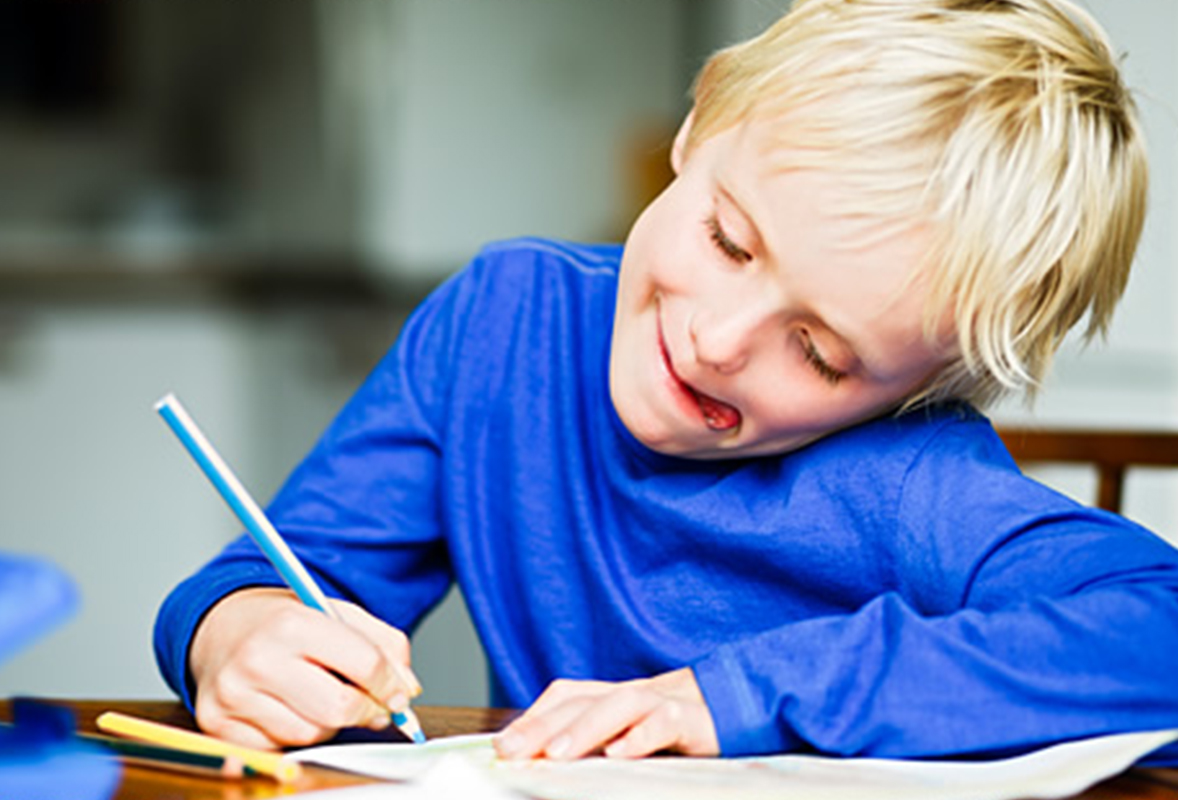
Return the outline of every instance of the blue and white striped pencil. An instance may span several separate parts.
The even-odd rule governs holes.
[[[247,531],[287,584],[304,604],[342,622],[313,578],[296,556],[261,509],[173,394],[168,394],[156,403],[155,408],[225,501],[244,525]],[[425,743],[426,737],[414,712],[407,707],[404,712],[391,712],[393,723],[415,743]]]

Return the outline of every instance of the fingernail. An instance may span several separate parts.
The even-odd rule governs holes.
[[[513,733],[504,733],[494,738],[494,744],[499,754],[503,757],[510,758],[518,754],[523,746],[523,739],[520,735]]]
[[[398,691],[391,696],[388,701],[388,709],[394,712],[403,712],[409,707],[409,698],[404,692]]]
[[[608,757],[624,757],[627,752],[627,744],[625,740],[619,739],[608,745],[604,750],[604,754]]]
[[[545,752],[548,757],[552,759],[559,760],[566,756],[570,749],[572,744],[571,739],[568,735],[561,735],[556,739],[546,748]]]
[[[367,726],[370,730],[383,730],[389,727],[391,723],[391,717],[387,709],[377,708],[373,713]]]

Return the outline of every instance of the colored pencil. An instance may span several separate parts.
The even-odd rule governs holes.
[[[221,778],[235,779],[261,774],[250,768],[244,766],[238,758],[231,756],[219,756],[192,752],[158,744],[97,734],[77,733],[76,737],[80,740],[112,751],[125,762],[137,765]]]
[[[100,730],[161,747],[194,755],[218,757],[223,760],[222,769],[232,772],[235,768],[234,762],[238,763],[241,769],[272,777],[282,783],[290,783],[298,779],[301,773],[300,765],[296,762],[285,760],[280,753],[263,751],[232,744],[216,738],[180,728],[111,711],[98,716],[95,723]]]

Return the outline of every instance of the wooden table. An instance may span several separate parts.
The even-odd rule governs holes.
[[[371,779],[307,765],[299,781],[291,786],[281,786],[265,778],[229,780],[129,764],[124,769],[121,785],[115,796],[116,800],[257,800],[313,790],[372,783]],[[103,712],[113,710],[194,730],[193,718],[180,703],[163,701],[56,701],[75,709],[79,732],[98,733],[95,718]],[[424,730],[430,738],[457,734],[495,731],[507,723],[517,712],[496,709],[414,706]],[[11,703],[0,699],[0,721],[11,721]]]
[[[115,800],[258,800],[314,790],[370,783],[370,779],[307,765],[297,785],[284,787],[264,778],[223,780],[128,764]],[[1073,800],[1178,800],[1178,770],[1149,770],[1135,769],[1089,789]],[[496,709],[414,706],[427,736],[433,737],[498,730],[518,712]],[[179,703],[162,701],[59,701],[75,710],[80,731],[97,732],[93,721],[103,711],[114,710],[187,728],[194,728],[192,717]],[[10,703],[0,699],[0,721],[11,721]]]

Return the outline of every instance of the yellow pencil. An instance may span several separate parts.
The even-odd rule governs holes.
[[[195,753],[217,756],[233,757],[240,760],[241,764],[255,772],[272,777],[282,783],[289,783],[297,780],[301,773],[301,766],[296,762],[284,760],[279,753],[263,751],[232,744],[216,738],[164,724],[111,711],[99,715],[95,723],[100,730],[147,742]]]

